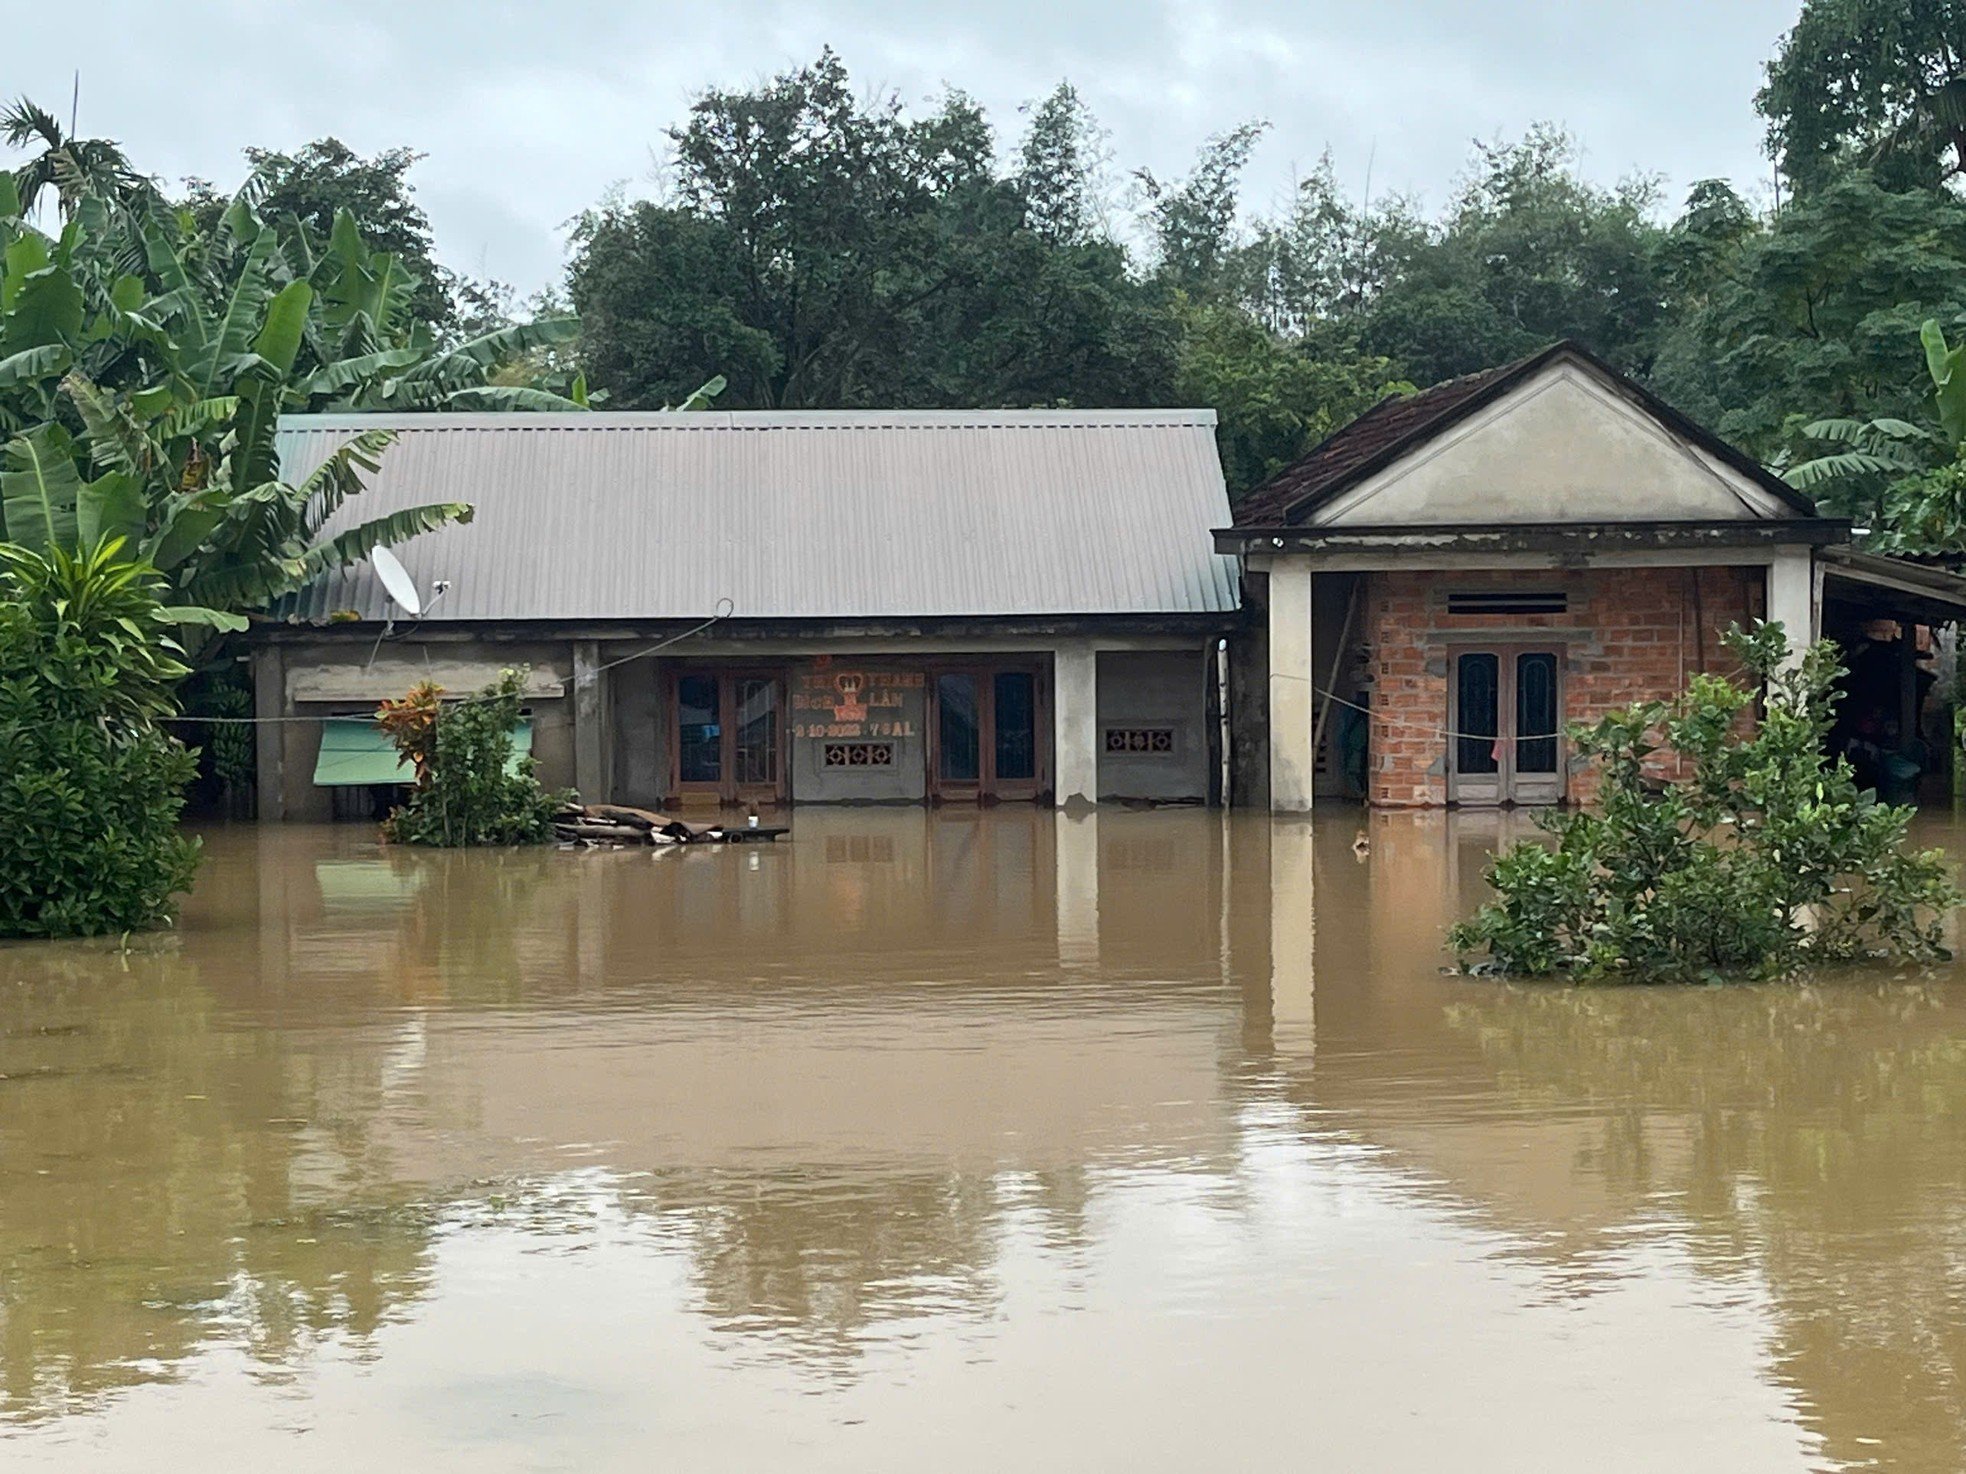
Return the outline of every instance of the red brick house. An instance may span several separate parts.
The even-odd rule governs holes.
[[[1377,405],[1239,503],[1235,526],[1216,532],[1216,549],[1243,557],[1249,625],[1234,658],[1235,801],[1290,812],[1341,794],[1384,806],[1531,804],[1588,801],[1593,777],[1561,734],[1565,726],[1633,700],[1674,694],[1696,670],[1726,669],[1719,634],[1730,622],[1772,618],[1806,641],[1831,633],[1886,673],[1888,720],[1903,743],[1926,729],[1920,661],[1935,627],[1966,613],[1966,578],[1854,550],[1849,522],[1819,515],[1807,498],[1576,345],[1564,342],[1518,362]]]

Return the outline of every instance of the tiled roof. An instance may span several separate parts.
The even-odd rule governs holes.
[[[1459,409],[1534,360],[1524,360],[1445,381],[1413,395],[1386,397],[1239,501],[1234,508],[1237,525],[1282,525],[1291,521],[1290,512],[1350,481],[1362,466],[1406,442],[1423,438],[1427,430],[1453,417]]]
[[[1559,342],[1515,362],[1440,383],[1412,396],[1387,397],[1240,500],[1234,507],[1236,528],[1281,527],[1299,523],[1311,512],[1368,475],[1431,438],[1555,359],[1565,356],[1587,364],[1650,415],[1665,423],[1672,431],[1748,475],[1803,517],[1816,516],[1814,505],[1759,464],[1668,406],[1637,382],[1606,365],[1575,342]]]

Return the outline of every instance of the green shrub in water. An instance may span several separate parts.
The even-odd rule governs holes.
[[[442,704],[434,687],[420,688],[403,702],[390,704],[381,715],[383,725],[420,775],[409,802],[392,812],[383,827],[392,842],[447,847],[541,843],[552,838],[551,816],[570,796],[546,792],[538,782],[530,755],[514,764],[513,730],[520,719],[524,670],[511,668],[471,699]]]
[[[170,920],[176,895],[190,888],[200,846],[177,828],[186,786],[196,773],[195,756],[158,724],[176,712],[174,689],[187,672],[171,634],[174,613],[159,607],[160,578],[144,565],[123,561],[119,538],[86,553],[38,552],[0,544],[0,837],[0,937],[49,937],[113,933],[154,927]]]
[[[1918,961],[1944,957],[1942,917],[1962,900],[1942,851],[1903,848],[1913,810],[1878,803],[1858,787],[1849,764],[1822,751],[1842,670],[1834,644],[1820,641],[1791,666],[1781,625],[1763,623],[1750,633],[1731,627],[1726,640],[1765,702],[1758,720],[1746,722],[1756,691],[1716,675],[1700,674],[1677,701],[1640,703],[1569,731],[1577,750],[1601,764],[1602,784],[1596,808],[1537,815],[1555,844],[1521,843],[1497,856],[1486,875],[1498,898],[1450,931],[1449,943],[1473,970],[1616,981],[1713,981],[1786,975],[1810,965],[1885,954]],[[1663,751],[1681,758],[1685,780],[1662,789],[1645,775],[1646,759]]]

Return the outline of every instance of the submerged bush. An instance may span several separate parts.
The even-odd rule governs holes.
[[[439,688],[425,683],[378,712],[378,720],[418,775],[409,802],[392,812],[384,824],[384,836],[394,842],[447,847],[539,843],[552,838],[551,816],[567,796],[545,792],[537,780],[530,754],[514,764],[513,730],[520,719],[524,671],[510,668],[480,693],[456,702],[442,703]]]
[[[1763,623],[1750,634],[1731,627],[1726,641],[1760,691],[1765,709],[1749,724],[1756,692],[1718,676],[1700,674],[1677,701],[1637,704],[1570,731],[1577,748],[1602,766],[1598,807],[1537,815],[1556,844],[1523,843],[1497,856],[1486,875],[1499,898],[1450,931],[1449,943],[1467,964],[1481,970],[1621,981],[1710,981],[1787,975],[1807,965],[1885,954],[1920,961],[1943,957],[1942,917],[1962,900],[1942,851],[1903,848],[1912,809],[1881,804],[1858,786],[1848,762],[1823,755],[1842,669],[1833,643],[1816,643],[1791,667],[1781,625]],[[1645,774],[1646,760],[1661,752],[1676,756],[1685,778],[1663,790]]]
[[[159,606],[160,578],[146,566],[122,560],[120,538],[87,553],[37,552],[0,544],[0,846],[0,937],[44,937],[104,934],[154,927],[170,920],[175,896],[191,886],[199,846],[177,828],[186,788],[197,770],[194,755],[158,724],[177,711],[173,688],[188,672],[170,635],[174,615]]]

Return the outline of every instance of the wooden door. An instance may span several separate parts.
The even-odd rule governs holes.
[[[688,670],[675,673],[670,683],[670,794],[679,801],[776,804],[785,798],[786,747],[784,685],[777,672],[755,669]]]
[[[977,665],[941,669],[930,673],[928,722],[931,796],[939,801],[980,802],[1035,800],[1048,786],[1049,748],[1048,692],[1040,671],[1032,666]]]

